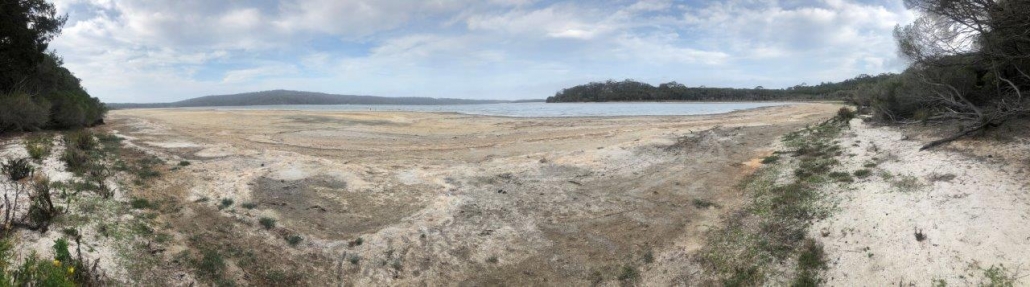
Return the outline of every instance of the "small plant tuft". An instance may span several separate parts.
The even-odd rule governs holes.
[[[843,107],[839,109],[837,114],[836,119],[842,122],[847,122],[854,118],[855,118],[855,112],[850,109],[846,107]]]
[[[221,200],[219,207],[219,209],[224,209],[229,207],[233,205],[234,204],[234,200],[230,198],[225,198]]]
[[[714,207],[718,208],[720,206],[719,205],[713,202],[707,200],[701,199],[692,199],[692,204],[695,208],[700,209],[706,209]]]
[[[65,134],[65,141],[66,147],[77,149],[84,151],[91,151],[95,149],[99,145],[93,133],[88,130],[80,130]]]
[[[854,172],[854,176],[860,178],[865,178],[871,175],[872,172],[868,169],[859,169],[861,170],[857,170]]]
[[[26,178],[30,177],[33,173],[35,169],[30,165],[29,160],[25,158],[19,159],[8,159],[5,163],[0,164],[0,168],[5,176],[12,181],[19,181]]]
[[[208,249],[201,250],[201,258],[193,263],[198,274],[202,276],[213,280],[217,280],[221,279],[226,268],[225,262],[222,256],[216,250]]]
[[[849,183],[854,181],[850,174],[846,172],[829,172],[829,177],[834,179],[839,182],[845,182]]]
[[[617,278],[621,281],[629,281],[637,279],[639,276],[639,272],[635,267],[627,265],[626,265],[624,266],[623,266],[620,273]]]
[[[268,217],[261,217],[259,220],[259,224],[263,226],[266,230],[270,230],[276,226],[276,220],[272,218]]]
[[[25,138],[25,148],[29,155],[33,160],[40,161],[49,156],[52,150],[53,142],[53,138],[51,134],[45,133],[36,133]]]
[[[149,209],[154,207],[154,206],[149,200],[142,198],[134,198],[130,200],[130,206],[134,209]]]
[[[296,235],[290,235],[286,237],[286,240],[290,246],[295,247],[300,244],[303,240],[302,236]]]

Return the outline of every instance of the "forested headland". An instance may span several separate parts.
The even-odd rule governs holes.
[[[64,129],[90,126],[102,123],[107,109],[99,99],[90,96],[70,70],[63,67],[63,59],[48,48],[50,41],[59,35],[68,17],[57,15],[54,5],[42,0],[2,0],[0,4],[0,134],[11,132],[30,131],[45,129]]]
[[[547,102],[672,101],[760,101],[841,100],[853,104],[861,111],[870,113],[876,121],[895,124],[924,123],[943,123],[960,127],[957,133],[927,144],[926,148],[999,126],[1010,120],[1027,117],[1030,113],[1030,16],[1030,1],[966,1],[944,0],[906,0],[905,5],[921,15],[913,24],[895,27],[894,35],[901,55],[911,63],[901,74],[863,75],[837,83],[825,83],[813,86],[801,85],[783,89],[766,89],[759,87],[749,89],[690,87],[674,82],[654,86],[632,80],[596,82],[565,89],[548,98]]]
[[[547,103],[572,102],[614,102],[637,101],[783,101],[806,100],[843,100],[853,97],[853,93],[858,87],[878,83],[896,76],[895,74],[882,74],[874,76],[863,75],[837,83],[824,83],[813,86],[802,84],[783,89],[767,89],[760,86],[747,89],[738,88],[698,87],[691,87],[675,82],[663,83],[656,87],[647,83],[632,80],[596,82],[565,89],[559,92],[554,96],[547,98]]]

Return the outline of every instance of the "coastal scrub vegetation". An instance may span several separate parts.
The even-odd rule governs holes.
[[[596,82],[565,89],[548,98],[547,102],[671,101],[751,101],[830,100],[845,101],[854,105],[877,121],[890,124],[939,123],[956,131],[924,145],[925,149],[1000,126],[1010,120],[1030,116],[1030,17],[1030,1],[914,0],[905,0],[906,7],[919,12],[920,17],[910,25],[896,27],[894,35],[902,55],[910,61],[910,66],[900,74],[863,75],[837,83],[824,83],[813,86],[803,84],[782,89],[767,89],[760,87],[750,89],[690,87],[674,82],[654,86],[633,80]]]
[[[1,0],[0,4],[3,8],[0,12],[0,134],[11,132],[34,131],[45,129],[64,129],[84,127],[102,124],[107,108],[96,98],[90,96],[80,84],[80,80],[64,67],[62,58],[48,48],[49,42],[59,34],[68,17],[57,15],[54,5],[44,0]]]
[[[783,89],[768,89],[760,86],[748,89],[708,87],[703,86],[691,87],[675,82],[663,83],[656,87],[649,84],[632,80],[596,82],[565,89],[559,92],[554,96],[547,98],[547,103],[570,102],[609,102],[632,101],[778,101],[801,100],[844,100],[854,95],[850,92],[861,86],[882,82],[897,75],[891,74],[883,74],[875,76],[863,75],[837,83],[823,83],[812,86],[804,83]]]

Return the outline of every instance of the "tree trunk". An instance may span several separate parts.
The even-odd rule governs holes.
[[[987,123],[980,125],[974,127],[960,132],[949,137],[933,141],[926,144],[920,148],[920,151],[924,151],[938,146],[961,138],[975,133],[986,129],[992,127],[998,126],[998,124]]]

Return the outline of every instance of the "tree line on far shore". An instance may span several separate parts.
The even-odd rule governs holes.
[[[44,129],[61,129],[76,128],[101,124],[106,111],[104,104],[98,99],[90,96],[80,84],[80,80],[64,67],[62,58],[48,48],[49,42],[59,34],[68,17],[57,15],[55,7],[44,0],[0,0],[0,74],[0,134],[11,132],[32,131]]]
[[[559,92],[554,96],[547,98],[547,103],[572,102],[614,102],[637,101],[782,101],[805,100],[847,100],[855,95],[851,92],[862,86],[878,83],[897,76],[896,74],[883,74],[875,76],[863,75],[837,83],[823,83],[813,86],[802,84],[783,89],[767,89],[762,87],[748,88],[688,87],[682,84],[675,82],[664,83],[656,86],[634,80],[594,82],[565,89]]]
[[[800,100],[842,100],[853,104],[879,122],[900,124],[921,123],[937,123],[958,131],[928,144],[924,149],[1001,126],[1011,120],[1030,118],[1030,16],[1030,1],[1003,0],[993,1],[959,0],[905,0],[905,5],[921,15],[913,24],[895,27],[894,35],[901,53],[912,64],[900,74],[864,75],[838,83],[825,83],[814,86],[801,85],[784,89],[744,89],[689,87],[673,82],[655,86],[630,80],[592,83],[565,89],[548,98],[547,102],[665,101],[777,101]]]

